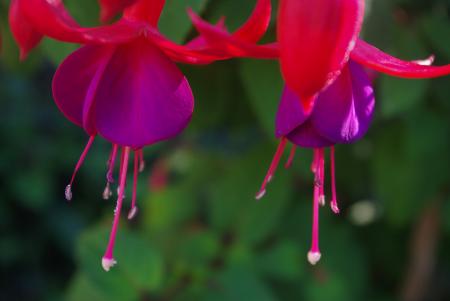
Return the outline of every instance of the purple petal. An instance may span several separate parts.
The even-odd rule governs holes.
[[[93,90],[98,82],[99,74],[115,47],[103,46],[86,46],[79,49],[66,58],[57,70],[53,80],[53,96],[57,105],[64,115],[71,121],[79,126],[84,127],[90,135],[95,134],[96,131],[92,123],[87,119],[83,117],[89,109],[93,99],[87,95],[89,90]]]
[[[342,73],[331,86],[319,94],[311,118],[312,124],[318,131],[320,135],[336,143],[351,143],[361,138],[366,134],[371,123],[374,111],[375,101],[374,91],[368,76],[360,65],[354,62],[350,61],[346,67],[342,70]]]
[[[177,66],[158,49],[146,40],[136,40],[138,41],[117,47],[106,68],[96,90],[94,105],[92,112],[98,132],[107,139],[116,144],[139,148],[175,136],[186,127],[193,113],[194,101],[190,87],[186,79]]]
[[[298,127],[293,131],[289,133],[286,137],[294,144],[301,147],[307,148],[311,148],[328,147],[334,145],[335,143],[321,136],[310,120],[305,122],[305,123]]]
[[[287,136],[291,132],[299,126],[306,121],[309,115],[305,113],[301,104],[299,97],[290,89],[285,85],[281,98],[276,117],[276,137],[279,138],[283,136]]]

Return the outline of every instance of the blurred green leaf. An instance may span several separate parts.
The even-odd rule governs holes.
[[[291,194],[291,187],[287,183],[286,172],[280,168],[274,179],[268,187],[267,195],[261,201],[256,201],[255,196],[271,160],[270,154],[263,152],[251,152],[243,157],[230,163],[225,170],[221,172],[221,179],[215,184],[211,190],[210,200],[208,205],[212,226],[221,231],[236,231],[237,239],[249,244],[258,243],[274,231],[288,203],[289,198]],[[267,161],[267,165],[259,163]]]
[[[250,300],[267,301],[273,301],[277,300],[271,291],[258,276],[246,269],[235,267],[226,270],[215,280],[211,290],[203,300],[206,301],[246,301]]]
[[[109,231],[105,228],[95,228],[83,234],[78,244],[78,256],[81,266],[81,270],[97,289],[107,296],[111,300],[128,300],[135,299],[141,292],[156,290],[161,286],[164,274],[164,269],[161,257],[157,251],[143,238],[134,233],[129,232],[124,229],[120,229],[116,241],[115,258],[119,263],[108,272],[103,271],[101,264],[101,259],[107,244],[107,240],[109,236]]]
[[[206,7],[207,0],[167,0],[159,23],[159,27],[162,33],[163,33],[176,42],[181,43],[192,28],[190,20],[186,12],[187,8],[191,8],[196,12],[201,14],[202,10]]]
[[[109,295],[103,291],[99,290],[86,276],[79,274],[78,273],[72,281],[68,289],[65,300],[70,301],[91,300],[102,301],[106,301],[111,300]]]
[[[447,61],[450,59],[450,40],[442,37],[446,37],[450,36],[450,22],[447,15],[439,11],[430,15],[428,15],[421,20],[421,24],[425,32],[427,37],[430,41],[432,45],[438,52],[440,54],[442,53]]]
[[[381,109],[383,116],[389,118],[399,114],[406,113],[415,107],[419,105],[424,101],[429,82],[425,80],[417,80],[413,81],[405,79],[395,78],[384,75],[382,75],[380,79],[380,91]]]
[[[304,270],[304,266],[306,262],[300,248],[296,244],[288,240],[278,242],[275,246],[264,252],[256,259],[258,269],[266,275],[281,281],[292,281],[298,279],[298,278]]]
[[[281,76],[278,63],[277,62],[259,61],[253,60],[251,61],[244,61],[241,63],[240,74],[247,92],[249,96],[250,104],[254,111],[259,121],[271,138],[274,134],[275,120],[275,113],[276,113],[283,86],[283,82]]]

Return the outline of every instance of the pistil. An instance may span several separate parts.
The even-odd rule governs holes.
[[[312,234],[312,242],[310,250],[307,255],[308,261],[313,265],[317,264],[321,257],[321,255],[319,247],[319,197],[320,189],[318,185],[314,183],[313,211],[313,215]]]
[[[120,166],[119,191],[116,207],[114,211],[114,218],[109,240],[106,251],[102,259],[102,266],[105,271],[109,271],[117,262],[113,256],[114,246],[120,218],[120,214],[124,197],[129,157],[130,149],[129,147],[125,147],[122,151],[121,161]]]

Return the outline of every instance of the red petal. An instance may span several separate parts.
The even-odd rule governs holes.
[[[351,55],[352,59],[361,64],[380,72],[386,73],[394,76],[406,78],[430,78],[442,76],[450,74],[450,65],[440,66],[435,67],[417,63],[404,61],[387,54],[375,47],[361,40],[358,40],[354,49]]]
[[[26,58],[28,54],[41,40],[42,36],[39,32],[35,31],[33,27],[27,20],[20,9],[19,5],[19,0],[12,0],[10,5],[9,12],[9,22],[11,31],[16,42],[19,46],[20,50],[20,59],[22,60]]]
[[[156,27],[158,23],[161,13],[165,3],[165,0],[137,0],[137,3],[132,6],[128,8],[124,11],[124,17],[128,19],[133,20],[145,21],[149,23],[153,26]]]
[[[281,65],[283,74],[288,86],[297,93],[300,98],[306,101],[335,80],[344,64],[348,61],[350,52],[353,48],[360,31],[364,10],[364,0],[281,0],[278,18],[278,40],[280,45]],[[312,103],[304,103],[304,107],[310,107]]]
[[[121,12],[128,6],[134,3],[137,0],[99,0],[100,8],[101,6],[100,18],[102,22],[106,22],[108,21],[116,15]]]
[[[234,57],[243,57],[266,58],[274,58],[278,57],[278,50],[275,44],[257,45],[244,41],[229,33],[221,27],[212,25],[209,23],[203,20],[193,11],[189,9],[188,12],[192,22],[201,35],[201,36],[205,38],[209,47],[205,47],[213,50],[218,51],[222,54],[223,58]]]
[[[95,43],[99,44],[110,43],[122,43],[133,39],[140,35],[142,29],[142,25],[124,21],[108,26],[103,26],[91,28],[82,28],[71,18],[60,1],[42,0],[28,0],[26,1],[20,1],[19,7],[30,24],[39,32],[50,37],[61,41],[85,44],[86,43]]]
[[[271,14],[272,9],[270,0],[258,0],[258,1],[249,19],[238,30],[233,33],[233,36],[241,40],[255,43],[260,40],[267,30],[270,24]]]

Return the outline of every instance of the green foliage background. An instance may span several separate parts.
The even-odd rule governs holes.
[[[377,100],[376,120],[366,138],[354,145],[337,146],[338,189],[343,213],[335,217],[329,209],[321,212],[321,245],[323,260],[313,268],[305,261],[310,239],[312,177],[308,170],[311,155],[309,150],[300,150],[292,170],[280,169],[263,201],[253,200],[277,144],[273,136],[274,116],[283,84],[276,61],[234,60],[201,67],[181,66],[189,79],[196,97],[196,111],[190,127],[175,140],[145,149],[147,168],[139,179],[139,213],[135,222],[122,221],[115,253],[119,263],[110,273],[103,272],[100,264],[112,218],[114,201],[103,201],[101,195],[105,182],[105,164],[109,150],[108,144],[98,139],[80,172],[74,188],[74,200],[69,205],[64,201],[63,191],[87,137],[82,130],[71,124],[59,113],[51,98],[50,81],[57,64],[78,46],[47,40],[22,64],[6,25],[8,1],[2,0],[0,8],[3,42],[0,66],[0,227],[0,300],[137,300],[220,301],[331,300],[335,301],[450,300],[450,89],[448,77],[432,80],[402,80],[376,74]],[[439,65],[450,62],[450,2],[446,0],[371,0],[368,4],[363,36],[380,48],[405,59],[425,58],[433,52]],[[190,5],[213,22],[225,14],[229,28],[236,28],[248,15],[255,1],[229,0],[169,0],[161,22],[161,30],[179,43],[195,35],[184,9]],[[64,1],[81,24],[97,25],[98,8],[94,0]],[[167,186],[155,185],[155,178],[167,172]],[[359,221],[368,210],[375,214],[363,226]],[[266,40],[274,40],[273,27]]]

